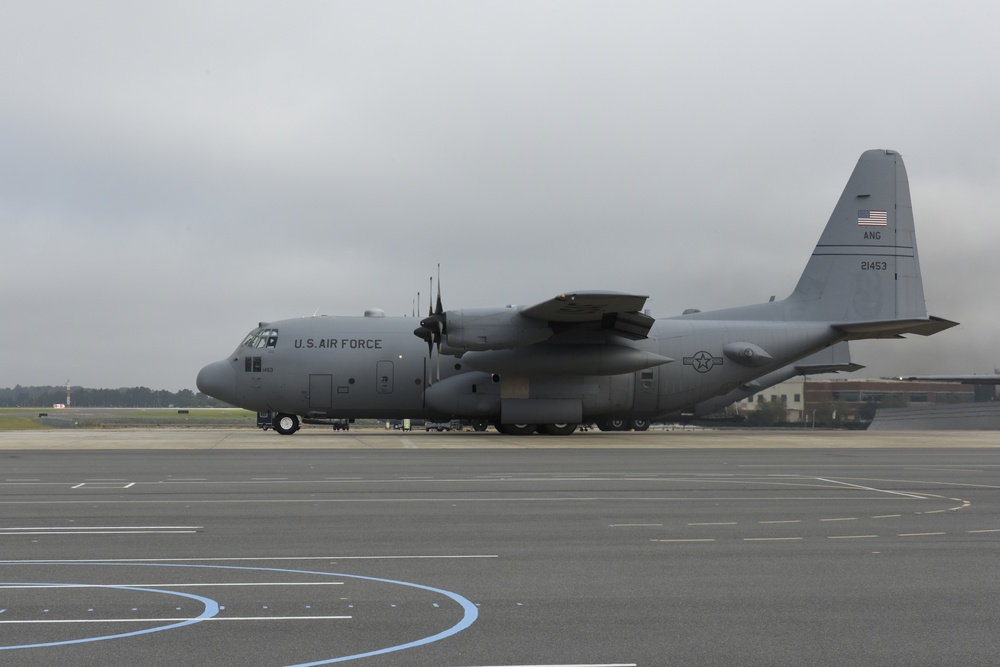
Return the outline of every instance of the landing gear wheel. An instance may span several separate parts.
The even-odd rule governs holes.
[[[576,430],[576,424],[568,423],[563,423],[559,424],[543,424],[538,426],[539,432],[549,435],[559,436],[570,435]]]
[[[639,432],[648,430],[650,425],[649,420],[640,418],[630,420],[629,425],[632,430]]]
[[[533,424],[498,424],[495,425],[498,431],[507,435],[529,435],[535,432],[537,426]]]
[[[472,427],[474,431],[481,432],[486,431],[488,427],[488,422],[485,420],[478,419],[476,420],[472,420]]]
[[[280,413],[273,418],[272,423],[275,432],[282,435],[290,435],[295,433],[301,427],[297,416],[284,413]]]
[[[628,429],[628,421],[621,419],[612,419],[598,422],[597,423],[598,428],[602,431],[623,431]]]

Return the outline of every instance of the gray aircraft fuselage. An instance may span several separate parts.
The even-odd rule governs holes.
[[[503,375],[465,369],[461,358],[441,354],[439,381],[437,351],[429,357],[427,345],[413,335],[414,318],[337,316],[300,318],[265,324],[261,329],[277,331],[273,347],[239,347],[229,359],[205,367],[198,383],[221,400],[260,412],[286,413],[317,418],[499,418]],[[576,421],[590,422],[615,416],[637,416],[647,418],[678,411],[715,395],[725,393],[750,380],[840,340],[842,336],[825,323],[783,323],[692,320],[681,318],[657,320],[646,340],[630,341],[623,347],[656,353],[675,361],[632,372],[609,375],[550,375],[531,378],[527,398],[553,401],[582,399],[582,413]],[[752,364],[739,354],[746,348],[732,336],[734,332],[771,354],[772,362]]]

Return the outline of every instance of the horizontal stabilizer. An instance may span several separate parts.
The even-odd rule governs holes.
[[[796,365],[795,368],[800,375],[812,375],[842,372],[855,372],[865,367],[855,363],[847,363],[845,364],[809,365]]]
[[[926,336],[932,335],[952,327],[957,326],[957,322],[933,316],[926,318],[855,322],[835,324],[834,328],[849,335],[850,339],[877,338],[889,338],[900,337],[904,334],[910,333]]]

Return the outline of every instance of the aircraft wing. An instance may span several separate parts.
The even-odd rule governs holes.
[[[587,291],[585,292],[565,293],[537,304],[521,309],[520,314],[524,317],[557,325],[596,323],[600,324],[601,328],[613,330],[617,333],[634,339],[645,338],[655,319],[640,312],[646,302],[647,296],[605,291]]]

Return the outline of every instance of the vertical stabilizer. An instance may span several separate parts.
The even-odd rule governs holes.
[[[896,152],[885,150],[870,150],[863,153],[793,293],[786,301],[790,318],[798,320],[818,320],[849,323],[923,319],[927,316],[914,232],[914,224],[907,177],[901,156]]]

